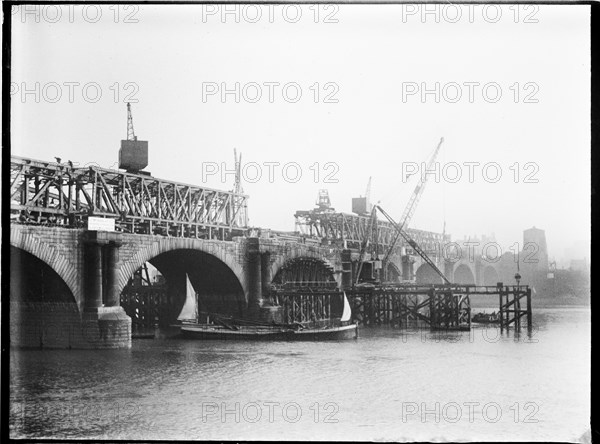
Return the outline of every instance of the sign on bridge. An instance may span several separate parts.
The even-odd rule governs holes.
[[[109,218],[96,217],[90,216],[87,222],[87,229],[91,231],[115,231],[115,219]]]

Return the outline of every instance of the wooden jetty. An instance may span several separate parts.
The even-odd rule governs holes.
[[[485,295],[498,295],[501,331],[510,328],[520,329],[522,325],[522,318],[526,316],[526,326],[531,330],[532,324],[531,289],[526,285],[505,286],[500,283],[495,286],[485,286],[450,284],[434,285],[357,286],[344,290],[312,288],[303,288],[275,290],[273,294],[283,307],[285,319],[300,321],[328,316],[331,310],[331,301],[345,293],[352,307],[354,320],[365,326],[388,325],[404,328],[426,325],[435,330],[467,330],[471,328],[471,299]]]
[[[345,289],[329,288],[321,286],[272,287],[269,292],[269,298],[274,307],[281,307],[281,322],[288,324],[327,321],[334,315],[334,306],[340,307],[345,293],[352,308],[352,321],[364,326],[388,325],[400,328],[415,328],[428,327],[434,330],[469,330],[472,325],[471,301],[475,298],[492,295],[498,297],[499,328],[503,331],[512,328],[519,330],[524,326],[532,328],[531,288],[526,285],[499,285],[485,286],[450,284],[428,285],[420,284],[358,285]],[[174,305],[164,288],[141,287],[133,291],[123,292],[121,303],[131,317],[136,331],[154,330],[160,323],[161,319],[171,319]]]

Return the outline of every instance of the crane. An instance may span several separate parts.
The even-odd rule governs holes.
[[[134,132],[133,121],[130,103],[128,101],[127,106],[127,140],[133,141],[137,141],[137,137]]]
[[[370,176],[367,185],[365,195],[365,206],[364,208],[367,215],[371,212],[371,216],[367,225],[364,238],[361,244],[361,247],[358,264],[356,279],[355,283],[358,283],[364,262],[363,256],[366,252],[369,242],[369,238],[372,237],[376,242],[377,236],[376,217],[376,213],[372,211],[370,202],[371,192],[372,176]],[[377,244],[374,247],[375,252],[377,252]]]
[[[451,283],[439,269],[435,264],[411,237],[404,231],[400,225],[393,220],[389,214],[382,209],[379,205],[374,205],[373,213],[377,209],[383,214],[394,227],[397,231],[397,234],[401,235],[405,240],[437,274],[441,277],[445,284],[450,285]]]
[[[425,188],[427,181],[427,174],[421,174],[421,179],[417,184],[401,217],[399,224],[400,230],[398,230],[386,253],[382,262],[384,271],[387,270],[386,264],[401,234],[401,230],[406,229],[412,218]],[[439,142],[428,163],[427,167],[427,171],[429,171],[433,165],[445,138],[442,137]]]
[[[233,192],[237,194],[241,194],[243,193],[243,189],[241,183],[241,160],[242,156],[241,152],[238,158],[236,147],[235,149],[234,147],[234,159],[235,177],[234,188]]]
[[[376,211],[372,211],[371,216],[367,225],[364,237],[361,246],[356,277],[355,284],[358,284],[361,273],[363,267],[364,261],[363,257],[366,252],[368,245],[370,236],[377,240],[377,233],[374,233],[374,227],[376,223]],[[375,245],[375,249],[377,248]]]
[[[333,213],[335,209],[331,207],[331,203],[328,191],[327,189],[319,189],[318,194],[318,198],[316,203],[318,207],[315,209],[320,213]]]
[[[148,141],[139,140],[135,133],[134,129],[131,104],[127,102],[127,137],[125,140],[121,140],[121,147],[119,151],[119,158],[118,165],[119,169],[124,169],[129,173],[150,175],[150,172],[146,171],[142,171],[148,164]]]
[[[242,157],[242,153],[238,154],[236,148],[234,148],[234,163],[235,175],[233,193],[232,208],[235,215],[235,223],[239,226],[243,226],[247,220],[247,205],[246,200],[242,198],[240,203],[240,196],[242,196],[244,192],[242,185],[241,161]]]

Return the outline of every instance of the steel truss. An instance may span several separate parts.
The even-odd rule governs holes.
[[[338,243],[346,248],[361,250],[361,244],[364,239],[371,236],[372,229],[369,225],[371,217],[342,213],[332,213],[312,211],[296,211],[295,216],[297,230],[306,235]],[[405,230],[414,241],[428,254],[432,256],[439,256],[443,246],[450,241],[450,236],[437,233],[409,228]],[[390,245],[394,242],[396,235],[396,230],[392,224],[382,220],[378,220],[374,229],[376,233],[377,247],[380,253],[385,253]],[[407,242],[402,243],[398,242],[396,248],[405,247],[407,254],[416,254]]]
[[[79,167],[12,156],[10,172],[11,219],[26,223],[57,225],[69,227],[83,227],[88,216],[113,218],[117,230],[131,233],[218,239],[224,239],[243,234],[248,224],[246,210],[248,196],[241,194],[159,179],[152,176],[102,168],[97,166]]]

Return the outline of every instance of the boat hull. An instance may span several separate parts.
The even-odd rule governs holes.
[[[450,326],[446,327],[442,326],[436,327],[437,326],[432,326],[429,328],[433,331],[470,331],[470,327],[467,325],[461,325],[457,326]]]
[[[182,336],[189,338],[207,340],[264,340],[273,341],[277,340],[286,341],[308,341],[339,340],[352,339],[357,338],[358,332],[358,326],[354,324],[343,326],[319,329],[297,329],[274,327],[241,327],[237,330],[228,329],[224,327],[202,324],[185,324],[180,327]]]

